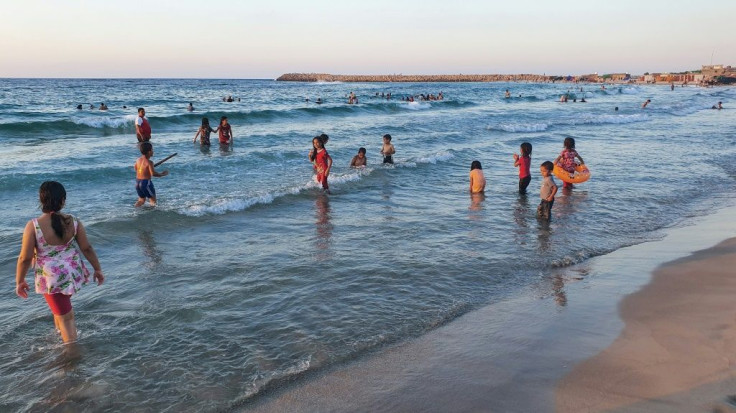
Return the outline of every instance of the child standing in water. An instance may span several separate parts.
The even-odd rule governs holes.
[[[324,142],[321,136],[313,137],[313,145],[315,149],[310,158],[314,165],[317,175],[317,182],[322,183],[323,191],[329,194],[329,186],[327,181],[332,165],[332,159],[324,147]]]
[[[47,181],[40,186],[39,195],[43,215],[28,222],[24,230],[21,250],[17,261],[16,276],[16,294],[22,298],[27,299],[29,287],[25,280],[29,268],[33,263],[35,276],[35,293],[43,294],[54,316],[54,323],[65,344],[76,341],[77,333],[72,305],[70,299],[72,295],[78,292],[81,286],[88,283],[90,274],[80,255],[80,251],[94,268],[93,278],[100,286],[105,280],[95,251],[87,239],[85,228],[79,220],[72,216],[59,212],[65,206],[66,192],[61,182]]]
[[[135,125],[137,137],[138,142],[146,142],[150,141],[151,137],[151,128],[147,119],[145,116],[145,108],[138,108],[138,116]]]
[[[486,181],[482,169],[482,164],[477,160],[471,161],[470,174],[470,193],[483,193],[485,189]]]
[[[365,167],[367,164],[366,153],[366,149],[362,147],[360,147],[357,154],[351,159],[350,167]]]
[[[526,190],[531,180],[530,167],[532,149],[532,145],[527,142],[523,142],[520,146],[520,151],[521,155],[513,154],[514,162],[514,166],[519,168],[519,194],[526,194]]]
[[[313,147],[310,151],[308,155],[308,158],[315,168],[316,171],[316,166],[314,166],[313,157],[313,156],[317,149],[315,145],[314,144],[314,139],[313,142]],[[322,142],[324,147],[328,142],[329,138],[328,134],[323,133],[318,136],[318,137]]]
[[[222,145],[233,145],[233,137],[232,133],[231,126],[228,122],[228,118],[226,116],[222,116],[220,122],[218,129],[219,137],[219,143]]]
[[[574,173],[577,165],[575,158],[579,159],[581,166],[585,162],[575,149],[575,140],[571,136],[564,139],[564,148],[558,157],[554,160],[554,164],[560,166],[564,170],[572,174]],[[573,188],[573,184],[565,182],[563,184],[563,188]]]
[[[383,157],[383,163],[386,164],[386,163],[393,164],[394,162],[392,157],[395,153],[395,149],[391,142],[392,138],[390,134],[385,134],[382,139],[383,139],[383,144],[380,153]]]
[[[156,198],[155,189],[152,181],[152,177],[163,177],[168,175],[168,170],[158,174],[154,169],[154,165],[150,160],[153,154],[153,150],[152,145],[148,142],[144,142],[140,144],[140,149],[142,156],[135,162],[136,178],[136,190],[139,197],[134,206],[139,207],[145,203],[147,197],[151,206],[156,206]]]
[[[554,199],[558,188],[552,177],[552,172],[554,168],[554,164],[550,161],[546,161],[540,165],[540,172],[543,178],[540,194],[541,202],[537,209],[537,216],[545,220],[551,220],[551,209],[554,203]]]
[[[210,146],[210,134],[217,131],[217,129],[211,129],[208,118],[204,117],[202,121],[201,125],[194,137],[193,143],[196,143],[198,137],[200,137],[200,144],[204,146]]]

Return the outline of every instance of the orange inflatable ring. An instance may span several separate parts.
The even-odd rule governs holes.
[[[572,184],[577,184],[582,183],[586,181],[590,178],[590,172],[585,164],[578,164],[575,168],[575,172],[571,174],[571,173],[563,169],[559,165],[555,165],[553,170],[553,174],[558,178],[564,182]]]

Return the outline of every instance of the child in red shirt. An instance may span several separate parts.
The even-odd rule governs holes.
[[[520,146],[520,151],[521,155],[513,154],[514,162],[514,166],[519,168],[519,194],[526,194],[526,189],[531,181],[530,166],[532,149],[532,145],[527,142],[523,142]]]

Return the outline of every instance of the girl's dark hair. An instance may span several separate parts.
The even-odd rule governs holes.
[[[361,152],[365,154],[366,153],[366,149],[364,147],[360,147],[358,151],[360,154]]]
[[[310,161],[314,161],[316,159],[317,151],[318,148],[314,145],[314,140],[318,140],[322,145],[324,148],[324,140],[321,135],[319,136],[315,136],[312,140],[313,149],[311,152],[310,157]]]
[[[320,135],[319,136],[320,138],[323,144],[323,145],[327,143],[329,139],[329,136],[327,134],[323,133]]]
[[[575,142],[574,138],[570,137],[565,138],[565,139],[563,144],[566,149],[570,150],[575,148]]]
[[[203,117],[205,118],[202,118],[202,122],[201,126],[204,127],[208,127],[210,126],[209,121],[207,117]]]
[[[477,169],[483,170],[480,162],[481,161],[475,160],[471,162],[471,166],[470,169],[471,171]]]
[[[61,183],[54,181],[46,181],[41,184],[39,191],[39,197],[42,211],[45,213],[51,213],[51,226],[55,233],[60,239],[64,239],[65,228],[68,218],[58,213],[63,206],[66,198],[66,193],[65,189]]]
[[[220,120],[220,124],[222,124],[223,121],[228,119],[227,116],[222,116]]]
[[[532,152],[532,145],[528,142],[524,142],[520,145],[521,153],[522,151],[522,156],[529,157],[531,156]]]

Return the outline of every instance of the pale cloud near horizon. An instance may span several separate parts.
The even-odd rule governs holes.
[[[529,73],[566,74],[692,70],[710,63],[736,65],[736,47],[730,20],[736,13],[736,0],[714,0],[704,3],[676,0],[602,2],[571,0],[549,2],[520,0],[512,2],[491,1],[387,0],[363,1],[275,1],[267,2],[223,0],[98,1],[0,0],[5,19],[0,28],[0,77],[146,77],[273,78],[286,72],[317,72],[347,74],[368,74]]]

